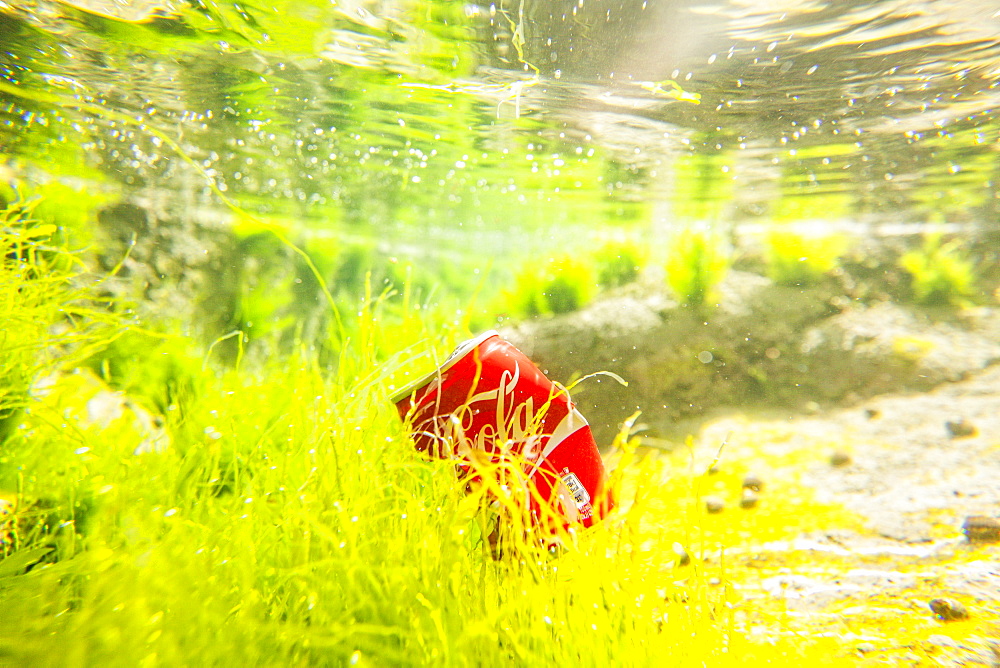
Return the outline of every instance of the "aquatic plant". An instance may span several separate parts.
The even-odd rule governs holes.
[[[692,469],[695,445],[658,457],[640,457],[627,420],[607,457],[620,506],[609,521],[567,538],[562,552],[544,551],[530,535],[510,533],[510,550],[495,559],[483,538],[481,500],[456,479],[452,463],[430,461],[416,453],[388,397],[403,384],[432,370],[466,332],[449,314],[418,310],[396,317],[409,298],[404,284],[399,301],[367,291],[351,335],[334,364],[323,364],[309,346],[239,366],[218,366],[210,349],[192,357],[197,340],[144,334],[111,307],[82,311],[85,296],[72,281],[43,223],[6,221],[4,233],[2,360],[26,350],[24,382],[40,389],[22,398],[31,404],[7,435],[0,460],[0,649],[11,664],[154,665],[510,665],[578,663],[581,656],[603,665],[720,665],[775,658],[813,665],[855,655],[852,642],[814,633],[797,618],[784,617],[784,598],[740,598],[736,584],[785,569],[789,556],[755,549],[745,562],[718,549],[750,540],[757,546],[830,526],[853,526],[843,511],[816,503],[782,476],[770,482],[758,505],[707,516],[703,494],[738,499],[743,471],[729,463],[711,476]],[[148,438],[132,419],[141,403],[167,447],[140,447]],[[11,337],[10,323],[38,317],[34,347]],[[906,637],[927,636],[916,615],[909,615]],[[774,434],[741,431],[739,438],[771,442]],[[898,615],[890,611],[892,622],[881,636],[899,636]],[[808,566],[818,571],[842,566],[810,558]],[[87,352],[95,371],[73,369]],[[766,448],[754,455],[755,466],[767,462]],[[165,374],[160,357],[174,357]]]
[[[512,290],[504,292],[503,298],[509,306],[508,314],[531,317],[548,314],[563,314],[582,308],[592,299],[596,289],[593,271],[589,264],[572,256],[566,255],[526,263],[515,277]]]
[[[847,247],[847,241],[843,236],[827,234],[813,235],[794,232],[775,225],[767,234],[766,241],[767,275],[777,284],[788,286],[808,286],[816,283],[825,275],[837,268],[839,261]]]
[[[499,561],[488,555],[477,518],[478,499],[467,497],[449,462],[429,462],[415,452],[387,398],[395,385],[436,365],[452,344],[429,319],[410,319],[406,339],[380,325],[386,299],[368,298],[355,338],[332,369],[321,366],[307,348],[253,369],[217,367],[208,356],[200,366],[185,365],[184,397],[157,409],[169,447],[140,450],[124,436],[127,423],[94,423],[95,396],[129,399],[90,373],[70,374],[62,358],[45,356],[64,343],[42,338],[28,376],[57,376],[53,389],[35,394],[30,408],[9,435],[0,464],[0,498],[4,498],[0,648],[17,664],[44,664],[55,646],[84,664],[129,665],[151,656],[166,664],[261,662],[277,665],[457,665],[568,661],[581,651],[608,661],[625,656],[644,664],[656,656],[712,653],[723,644],[724,625],[705,628],[699,622],[723,609],[721,600],[700,586],[678,585],[657,558],[615,557],[628,534],[609,523],[588,534],[557,560],[526,536]],[[111,382],[130,393],[164,350],[136,345],[98,356]],[[20,252],[36,281],[46,281],[52,271],[25,244],[47,228],[27,227],[23,234],[7,234],[5,250]],[[12,318],[66,308],[66,294],[57,289],[10,305]],[[614,480],[621,497],[639,517],[647,502],[630,491],[636,471],[626,465]],[[146,396],[169,396],[167,375],[146,374]],[[639,472],[650,486],[659,469],[650,461]],[[71,324],[85,333],[88,325],[79,318]],[[4,272],[18,266],[7,253]],[[660,632],[669,614],[671,633]]]
[[[941,305],[960,306],[967,302],[975,293],[975,265],[963,248],[960,240],[956,239],[945,242],[939,232],[926,235],[921,246],[906,253],[899,259],[899,265],[911,275],[913,297],[917,303],[930,306]]]
[[[683,304],[694,307],[699,307],[708,301],[714,288],[723,278],[729,266],[730,260],[718,236],[708,231],[686,228],[676,234],[671,242],[666,263],[667,282],[675,297]]]
[[[646,261],[646,252],[636,243],[619,241],[606,243],[595,251],[594,260],[597,276],[597,283],[604,289],[622,286],[634,281],[638,278],[642,267]]]
[[[78,257],[54,244],[60,234],[56,225],[38,220],[34,212],[39,200],[15,202],[0,212],[0,442],[9,433],[19,412],[27,404],[29,386],[43,369],[57,369],[78,363],[88,355],[94,345],[114,338],[118,333],[108,329],[110,315],[101,306],[102,300],[96,286],[85,287],[77,280],[82,268]]]
[[[19,184],[17,188],[13,188],[8,184],[0,182],[0,202],[12,202],[17,207],[30,207],[30,218],[56,227],[56,240],[71,239],[73,247],[82,247],[92,242],[92,223],[96,210],[108,201],[109,195],[98,187],[94,181],[89,182],[89,187],[67,185],[57,180],[39,184]]]

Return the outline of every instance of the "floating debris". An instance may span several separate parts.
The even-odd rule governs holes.
[[[588,423],[569,398],[568,389],[554,384],[523,354],[492,329],[460,344],[438,369],[407,386],[392,398],[402,421],[411,428],[414,447],[439,459],[459,461],[463,473],[479,477],[479,466],[490,458],[523,461],[532,494],[525,494],[531,517],[541,531],[556,534],[558,527],[591,526],[609,512],[614,504],[610,494],[603,494],[608,478]],[[505,434],[509,444],[494,449],[497,434]],[[534,406],[545,406],[536,416]],[[538,442],[545,443],[544,449],[534,447]],[[609,372],[600,372],[622,381]]]

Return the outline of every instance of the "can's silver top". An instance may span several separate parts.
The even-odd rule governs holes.
[[[398,404],[402,400],[411,395],[440,376],[475,348],[488,339],[499,334],[496,330],[489,330],[479,335],[460,343],[438,368],[420,378],[408,384],[401,390],[392,396],[391,400],[393,404]]]

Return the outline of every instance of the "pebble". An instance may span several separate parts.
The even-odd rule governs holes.
[[[937,618],[943,621],[956,621],[968,619],[969,615],[968,611],[963,604],[953,599],[943,598],[932,599],[928,604],[931,610]]]
[[[976,427],[970,422],[962,418],[955,421],[946,421],[945,426],[948,433],[951,438],[960,438],[974,436],[977,432]]]
[[[870,653],[876,651],[876,647],[873,643],[869,642],[863,642],[856,646],[856,650],[860,653],[865,654]]]
[[[740,501],[740,507],[746,509],[754,508],[758,505],[759,495],[753,489],[747,488],[743,490]]]
[[[1000,519],[986,516],[970,516],[965,519],[962,528],[963,532],[969,542],[1000,542]]]
[[[722,512],[725,507],[725,503],[720,497],[706,497],[704,501],[706,511],[711,514],[717,514]]]
[[[835,467],[841,467],[850,464],[852,460],[851,456],[846,452],[838,450],[832,453],[829,460],[831,465]]]
[[[682,544],[675,542],[672,546],[672,550],[675,555],[675,561],[678,566],[688,566],[691,562],[691,557]]]
[[[742,484],[742,488],[751,490],[755,492],[760,492],[764,485],[763,480],[756,473],[747,473],[744,478]]]

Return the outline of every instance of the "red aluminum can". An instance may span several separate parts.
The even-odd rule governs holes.
[[[416,448],[435,457],[457,459],[468,469],[473,460],[516,461],[526,483],[525,501],[536,524],[544,517],[558,517],[564,529],[577,524],[587,527],[606,515],[613,506],[603,462],[588,424],[571,401],[567,389],[552,382],[522,353],[492,330],[461,344],[439,368],[395,395],[392,400],[404,422],[411,425]],[[543,503],[551,512],[542,513]]]

